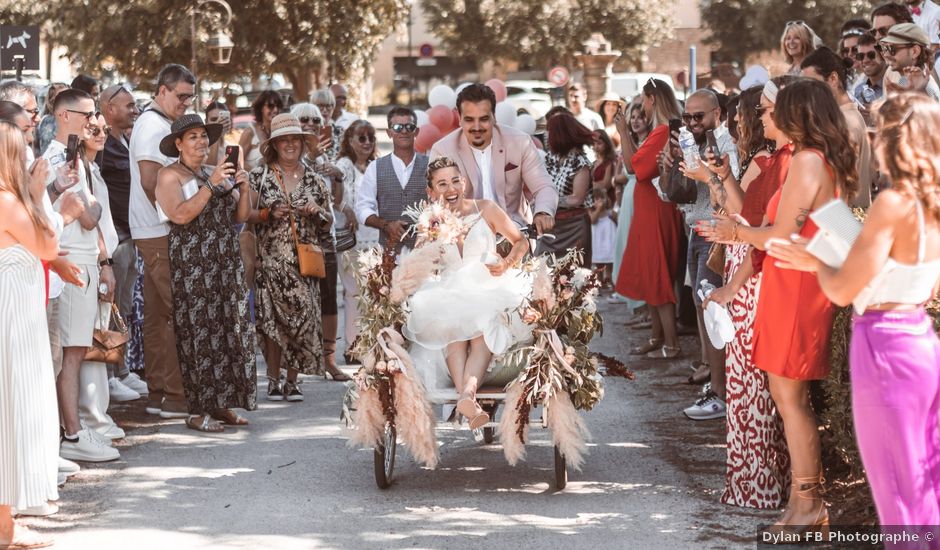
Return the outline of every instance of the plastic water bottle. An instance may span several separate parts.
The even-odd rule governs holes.
[[[699,164],[698,159],[699,153],[699,149],[694,137],[687,127],[682,127],[679,136],[679,145],[683,155],[683,159],[687,169],[693,170],[697,168]]]

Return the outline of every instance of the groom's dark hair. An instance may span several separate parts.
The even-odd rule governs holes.
[[[496,104],[497,102],[495,92],[489,87],[483,84],[471,84],[467,86],[457,95],[456,106],[458,113],[462,114],[461,104],[464,102],[470,102],[475,103],[485,101],[489,101],[491,108],[491,112],[495,114]]]

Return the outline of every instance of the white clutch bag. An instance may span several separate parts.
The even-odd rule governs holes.
[[[856,219],[848,205],[840,199],[833,199],[809,215],[810,218],[820,229],[807,245],[807,251],[829,266],[836,268],[841,267],[845,260],[850,249],[857,238],[862,228],[862,224]]]

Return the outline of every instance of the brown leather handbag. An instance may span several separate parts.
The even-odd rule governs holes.
[[[122,318],[116,305],[112,303],[112,320],[118,330],[94,329],[92,346],[87,349],[84,360],[112,364],[118,364],[124,361],[125,348],[129,338],[126,324]]]
[[[292,207],[290,202],[290,198],[282,181],[277,171],[275,171],[275,176],[285,197],[285,201],[288,209],[290,225],[296,248],[300,272],[302,276],[321,278],[325,278],[326,274],[324,254],[322,248],[313,244],[300,242]]]

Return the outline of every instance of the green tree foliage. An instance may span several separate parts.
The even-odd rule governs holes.
[[[669,37],[671,2],[652,0],[423,0],[422,5],[430,27],[443,42],[449,54],[471,60],[479,67],[488,60],[511,60],[529,66],[543,68],[559,62],[569,62],[573,54],[583,49],[582,43],[593,33],[601,33],[628,57],[637,59],[653,44]]]
[[[312,87],[322,85],[328,80],[362,82],[371,69],[378,46],[408,16],[407,0],[227,0],[234,13],[231,29],[235,44],[230,64],[221,66],[211,64],[204,40],[222,26],[221,12],[210,2],[201,7],[197,23],[197,65],[200,78],[222,81],[236,77],[257,77],[281,72],[292,83],[297,97],[306,97]],[[69,57],[85,71],[94,73],[110,68],[145,83],[167,62],[191,63],[190,11],[195,2],[188,0],[35,0],[31,2],[0,0],[0,14],[44,24],[49,38],[67,48]]]
[[[871,10],[882,2],[867,0],[701,0],[700,5],[703,22],[710,34],[709,42],[715,46],[722,59],[743,62],[748,55],[778,48],[783,30],[788,21],[803,20],[821,37],[825,44],[833,49],[837,48],[842,23],[853,18],[868,18]]]

